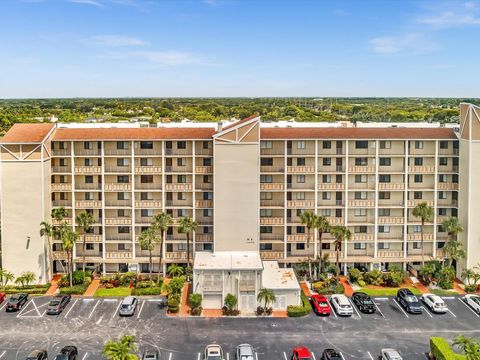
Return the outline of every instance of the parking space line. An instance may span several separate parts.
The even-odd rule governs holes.
[[[347,300],[350,302],[350,303],[352,307],[357,314],[360,319],[362,318],[359,312],[356,307],[350,299]]]
[[[456,318],[456,316],[451,310],[447,308],[447,311]]]
[[[480,317],[473,309],[460,298],[457,299],[466,307],[474,314],[478,317]]]
[[[227,355],[227,360],[229,360],[229,353],[225,354]]]
[[[16,317],[18,318],[25,310],[28,306],[33,300],[34,299],[30,299],[30,301],[29,301],[23,306],[21,310],[17,315]]]
[[[96,323],[97,325],[100,324],[103,319],[104,315],[101,315],[101,316],[97,322]]]
[[[88,317],[89,318],[91,318],[97,306],[99,305],[100,301],[101,300],[98,300],[92,310]]]
[[[5,355],[6,351],[5,350],[0,354],[0,358],[1,358]]]
[[[5,303],[0,309],[1,312],[7,305],[8,301],[5,300]]]
[[[393,300],[398,308],[399,308],[406,317],[409,318],[408,314],[405,311],[402,307],[397,301],[394,297]]]
[[[170,351],[168,360],[171,360],[172,356],[172,354]],[[227,356],[228,358],[228,353]]]
[[[197,360],[200,360],[201,355],[202,354],[198,353]]]
[[[340,355],[343,360],[345,360],[345,359],[342,352],[340,352]]]
[[[374,359],[370,352],[368,350],[367,353],[369,356],[371,360],[375,360]]]
[[[372,301],[380,314],[384,319],[385,317],[383,313],[380,309],[376,302],[373,300]]]
[[[137,319],[140,318],[141,313],[145,304],[145,300],[144,299],[141,305],[137,315]]]
[[[426,312],[432,319],[433,317],[433,316],[430,312],[426,307],[422,306],[422,307],[425,313]]]
[[[316,359],[314,352],[312,352],[312,354],[313,360],[317,360]]]
[[[82,360],[85,360],[87,356],[88,352],[86,352],[82,358]]]
[[[76,304],[78,301],[78,299],[76,299],[72,305],[71,304],[70,308],[65,315],[65,318],[67,318],[70,313],[71,312],[73,308]]]
[[[336,310],[335,310],[330,301],[330,300],[327,299],[327,303],[328,302],[331,309],[331,311],[334,315],[336,319],[337,317]]]
[[[113,319],[117,314],[121,305],[121,302],[119,302],[119,303],[114,313],[113,313],[111,318]]]
[[[283,352],[284,358],[286,360],[287,360],[287,356],[285,352]]]
[[[47,306],[48,304],[48,303],[41,305],[38,307],[37,306],[35,302],[36,301],[32,301],[32,305],[33,304],[35,309],[40,317],[44,317],[42,316],[46,313],[46,309],[42,314],[40,314],[39,307]]]

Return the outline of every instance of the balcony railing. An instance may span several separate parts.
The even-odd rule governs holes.
[[[100,156],[101,154],[101,150],[99,149],[75,149],[74,151],[74,155],[83,156]]]
[[[260,206],[263,207],[283,207],[284,205],[284,200],[262,200],[261,198],[260,202]]]
[[[169,183],[165,184],[165,190],[168,191],[191,191],[192,189],[192,184],[190,183]]]
[[[71,167],[69,166],[53,166],[52,169],[52,173],[71,173]]]
[[[105,220],[105,224],[108,225],[130,225],[132,224],[132,220],[131,218],[123,217],[120,217],[116,218],[106,218]]]
[[[430,174],[434,173],[435,169],[435,167],[433,166],[408,166],[408,172],[411,173],[417,173]]]
[[[98,200],[79,200],[75,201],[75,207],[78,208],[101,208],[102,206],[102,202]]]
[[[101,174],[101,167],[99,166],[75,166],[74,168],[74,172],[77,174]]]
[[[288,201],[287,202],[287,207],[292,208],[313,208],[315,204],[314,200],[290,200]]]
[[[144,183],[140,182],[136,182],[135,185],[135,189],[139,189],[139,190],[143,189],[160,190],[162,189],[162,187],[161,183],[157,182],[146,182]]]
[[[287,168],[287,172],[290,173],[313,173],[315,169],[314,170],[314,166],[288,166]]]
[[[421,233],[416,233],[412,234],[407,234],[407,240],[412,241],[421,241]],[[433,234],[431,233],[424,233],[424,239],[425,241],[429,241],[433,240]]]
[[[192,167],[191,165],[189,166],[166,166],[165,168],[165,172],[170,173],[192,173]]]
[[[161,174],[162,172],[162,167],[160,166],[135,166],[134,169],[135,173],[138,174],[152,174],[156,173]]]
[[[213,235],[211,234],[196,234],[195,241],[198,242],[203,242],[201,243],[208,242],[213,242]],[[184,240],[184,237],[183,238]]]
[[[211,183],[196,182],[195,187],[196,189],[205,190],[213,190],[213,184]]]
[[[345,221],[345,219],[341,217],[326,217],[326,218],[330,225],[343,225]]]
[[[161,208],[162,206],[162,202],[159,200],[136,200],[135,203],[135,207],[138,208]]]
[[[439,183],[437,184],[438,190],[458,190],[458,183]]]
[[[132,150],[130,149],[115,149],[105,148],[104,151],[104,155],[109,156],[130,156],[132,152]]]
[[[374,173],[375,171],[375,167],[373,166],[351,166],[348,169],[350,174],[351,173]]]
[[[197,208],[213,208],[213,200],[196,200],[195,204]]]
[[[284,190],[284,184],[282,183],[260,183],[260,190]]]
[[[53,149],[52,151],[52,155],[56,157],[66,157],[71,156],[71,150],[69,149]]]
[[[56,207],[71,207],[72,203],[72,201],[70,200],[53,200],[52,203],[53,206]]]
[[[196,166],[195,168],[195,172],[201,174],[206,174],[213,173],[213,167],[211,166]]]
[[[130,233],[122,234],[108,233],[105,235],[105,239],[108,241],[115,241],[130,242],[132,239],[132,234]]]
[[[159,155],[163,154],[162,153],[161,149],[157,148],[152,149],[148,149],[136,148],[135,151],[135,155],[140,156]]]
[[[260,233],[260,240],[263,241],[276,241],[283,242],[284,240],[284,235],[282,234]]]
[[[133,255],[131,251],[120,251],[118,252],[105,252],[105,258],[108,259],[119,259],[121,260],[126,259],[130,259],[134,256]]]
[[[131,168],[128,164],[127,166],[105,166],[105,173],[131,173]]]
[[[260,255],[262,259],[266,260],[273,259],[283,259],[284,257],[284,253],[280,251],[260,251]]]
[[[260,225],[283,225],[284,223],[284,218],[282,217],[261,217],[260,220]]]
[[[168,260],[187,260],[187,255],[186,251],[182,252],[166,252],[165,255],[165,259]],[[191,253],[190,259],[192,259],[192,255]]]
[[[97,243],[102,242],[102,235],[88,234],[87,234],[85,238],[85,241],[91,243]]]
[[[196,220],[199,225],[213,225],[213,217],[200,217],[196,218]]]
[[[404,190],[405,188],[405,184],[403,183],[378,183],[378,189],[381,190]]]
[[[61,191],[59,192],[67,191],[71,191],[72,189],[72,184],[70,183],[52,183],[51,186],[51,191]]]
[[[408,207],[415,207],[421,203],[427,203],[428,206],[432,206],[434,205],[434,201],[432,200],[414,199],[416,200],[408,200]]]
[[[344,190],[345,188],[345,184],[341,183],[321,183],[318,185],[318,189],[321,190]]]
[[[122,191],[129,191],[132,189],[132,185],[129,183],[108,183],[110,184],[105,184],[105,191],[115,191],[113,192]]]
[[[65,251],[54,251],[53,250],[52,255],[53,260],[67,260],[67,252]]]
[[[442,206],[451,206],[455,207],[458,206],[458,201],[453,199],[439,199],[437,203],[437,205]]]
[[[373,200],[348,200],[348,206],[351,207],[357,207],[361,208],[366,207],[374,207],[375,205],[375,201]]]
[[[59,225],[63,223],[66,223],[68,225],[72,225],[72,219],[70,218],[65,218],[61,220],[53,219],[52,220],[52,225]]]
[[[374,239],[374,235],[372,234],[365,234],[357,233],[352,235],[352,241],[373,241]]]
[[[400,225],[404,223],[404,218],[402,217],[397,217],[391,216],[393,217],[386,216],[388,217],[378,217],[378,224],[389,224],[393,225],[398,224]]]
[[[396,251],[384,250],[381,250],[377,251],[377,257],[380,258],[403,258],[404,256],[404,255],[403,251]]]
[[[305,234],[295,234],[291,235],[287,235],[287,241],[290,242],[306,242],[307,240],[307,235]],[[312,240],[312,235],[310,239]]]
[[[99,183],[80,183],[76,182],[75,185],[75,189],[78,190],[101,190],[101,186],[103,186]]]
[[[130,199],[128,200],[107,200],[109,199],[105,200],[105,206],[110,207],[130,207],[132,203]]]
[[[282,172],[283,174],[284,170],[284,167],[282,166],[261,166],[260,171],[261,173],[265,173]]]

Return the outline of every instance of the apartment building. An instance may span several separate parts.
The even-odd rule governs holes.
[[[175,218],[164,245],[165,263],[186,263],[186,235],[178,232],[178,219],[183,216],[193,217],[200,224],[192,237],[192,258],[199,252],[235,251],[257,252],[262,260],[278,262],[283,267],[305,260],[309,252],[313,256],[323,253],[335,258],[331,235],[324,233],[322,250],[316,240],[307,248],[307,230],[300,220],[301,211],[310,210],[327,217],[331,225],[346,225],[352,232],[352,239],[342,246],[340,260],[344,266],[386,267],[390,264],[418,264],[421,260],[420,221],[411,214],[417,203],[426,202],[436,210],[433,222],[425,224],[425,259],[441,259],[447,235],[439,224],[449,216],[458,216],[459,198],[470,197],[470,207],[480,203],[473,195],[473,183],[459,196],[459,174],[464,171],[474,172],[472,147],[462,158],[464,144],[453,128],[427,125],[421,126],[379,124],[375,127],[362,127],[347,123],[327,125],[323,124],[264,123],[256,116],[222,127],[217,124],[160,124],[155,128],[127,128],[116,125],[99,127],[40,124],[15,124],[1,141],[2,219],[3,265],[15,274],[30,269],[46,280],[46,240],[39,235],[39,225],[55,207],[64,207],[67,211],[67,222],[76,228],[75,216],[86,210],[94,215],[95,223],[88,236],[85,252],[78,243],[74,251],[74,261],[79,265],[85,255],[88,268],[99,268],[105,273],[132,270],[149,272],[148,251],[141,249],[137,238],[159,212],[167,212]],[[65,255],[58,240],[53,242],[53,271],[61,272]],[[466,244],[477,239],[468,234],[474,225],[471,219],[464,235]],[[479,114],[478,108],[464,104],[461,113]],[[472,130],[465,141],[473,145],[478,134]],[[472,115],[462,117],[461,127]],[[476,255],[468,263],[478,260]],[[159,270],[156,263],[152,271]]]

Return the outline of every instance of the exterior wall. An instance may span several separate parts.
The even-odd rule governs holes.
[[[215,185],[214,221],[215,251],[258,251],[259,245],[258,237],[259,233],[259,221],[258,217],[259,211],[259,144],[222,144],[216,143],[214,150],[214,171]]]
[[[273,305],[274,310],[285,310],[287,306],[294,305],[300,305],[301,301],[301,297],[300,292],[302,290],[295,290],[291,289],[293,290],[273,290],[277,299],[277,300]]]

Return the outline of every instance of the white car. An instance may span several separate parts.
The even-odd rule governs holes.
[[[346,296],[341,294],[335,294],[330,296],[330,302],[335,311],[338,315],[345,316],[352,316],[353,314],[353,309],[351,305],[351,304]]]
[[[463,299],[465,303],[473,309],[476,313],[480,315],[480,297],[479,295],[471,294],[466,294]]]
[[[386,348],[381,350],[380,359],[383,360],[403,360],[399,353],[395,350],[390,348]]]
[[[223,353],[223,351],[220,345],[216,344],[211,344],[206,346],[204,356],[204,360],[224,360]]]
[[[427,294],[423,294],[421,298],[422,301],[432,312],[437,313],[445,313],[449,310],[446,304],[440,296],[428,293]]]

